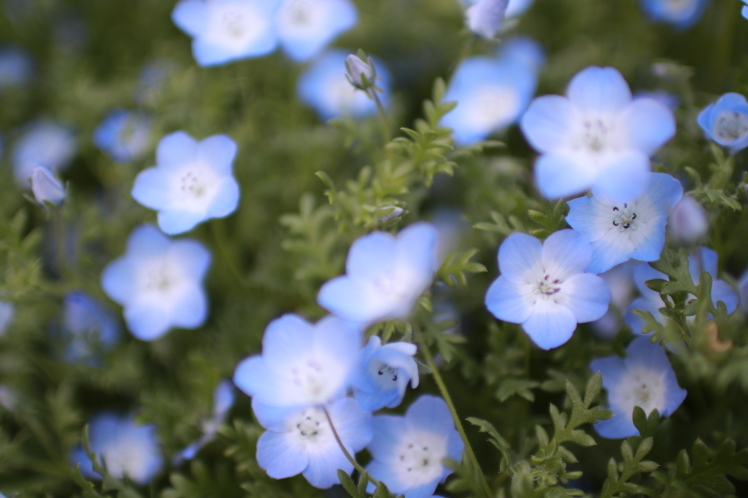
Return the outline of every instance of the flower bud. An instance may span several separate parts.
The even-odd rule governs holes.
[[[351,54],[346,57],[345,63],[347,71],[347,78],[352,85],[358,89],[365,90],[373,86],[376,75],[373,62],[371,58],[365,61],[359,56]]]
[[[504,20],[508,0],[479,0],[476,4],[467,9],[466,13],[467,23],[471,31],[478,35],[488,39],[494,38],[498,32]]]
[[[684,195],[670,214],[669,219],[670,230],[674,237],[682,244],[692,244],[696,242],[707,233],[709,226],[707,213],[703,207],[692,197],[688,195]]]
[[[46,168],[35,167],[30,180],[32,191],[36,200],[43,205],[47,202],[57,206],[61,205],[66,195],[64,188],[60,181],[54,177],[53,173]]]

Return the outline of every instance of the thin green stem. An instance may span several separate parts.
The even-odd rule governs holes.
[[[67,270],[66,265],[65,231],[65,227],[63,211],[63,205],[54,208],[54,226],[57,249],[57,256],[58,272],[61,279],[65,276]]]
[[[474,467],[478,471],[486,497],[492,497],[491,489],[482,470],[475,454],[465,432],[450,395],[442,378],[435,364],[421,331],[417,327],[413,327],[414,335],[426,360],[427,364],[431,371],[435,381],[449,409],[456,427],[464,444],[467,455]]]
[[[375,89],[372,88],[366,91],[374,101],[376,105],[378,112],[380,118],[382,122],[382,126],[383,138],[385,147],[389,144],[392,138],[390,126],[388,117],[386,111],[383,106]]]
[[[223,235],[219,229],[215,220],[208,224],[211,226],[211,231],[218,250],[229,269],[241,287],[247,287],[247,284],[235,265],[231,256],[224,242]]]
[[[349,461],[360,474],[362,476],[366,475],[369,481],[376,486],[379,486],[379,481],[371,477],[358,463],[355,459],[348,451],[345,447],[336,430],[331,417],[325,405],[322,408],[324,412],[327,419],[328,423],[339,446],[346,457]]]

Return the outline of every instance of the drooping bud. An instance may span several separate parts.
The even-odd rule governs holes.
[[[471,31],[480,36],[489,39],[493,39],[499,31],[504,20],[508,0],[479,0],[476,4],[467,9],[466,13],[467,23]]]
[[[366,90],[373,87],[376,76],[376,73],[373,61],[370,57],[365,57],[362,51],[357,55],[351,54],[346,57],[345,63],[347,71],[347,79],[356,89]]]
[[[684,195],[669,215],[669,224],[671,232],[676,239],[682,244],[686,245],[695,243],[707,233],[709,226],[707,212],[694,198],[688,195]]]
[[[43,205],[47,202],[57,206],[61,205],[66,195],[65,189],[62,184],[53,174],[49,169],[41,167],[35,167],[30,180],[33,194],[36,200]]]

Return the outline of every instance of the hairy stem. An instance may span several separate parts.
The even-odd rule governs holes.
[[[352,455],[348,452],[338,434],[331,417],[325,405],[322,408],[324,412],[327,419],[328,423],[339,446],[345,456],[354,467],[362,476],[366,475],[369,481],[376,486],[379,486],[379,481],[371,477],[358,463]]]

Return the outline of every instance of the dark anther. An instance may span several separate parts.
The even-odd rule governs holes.
[[[612,222],[614,226],[619,226],[617,222],[615,221]]]
[[[624,203],[624,208],[627,208],[627,203]]]
[[[624,229],[628,229],[630,227],[630,223],[624,223],[623,226]]]
[[[558,284],[559,282],[559,280],[557,279],[553,281],[553,284]]]
[[[393,382],[397,381],[398,378],[397,375],[394,375],[392,379]]]
[[[619,209],[618,207],[613,207],[613,211],[615,212],[620,210]]]
[[[378,373],[378,375],[383,375],[383,371],[381,370],[379,370]]]
[[[631,219],[634,220],[637,218],[636,212],[635,214],[634,212]]]

